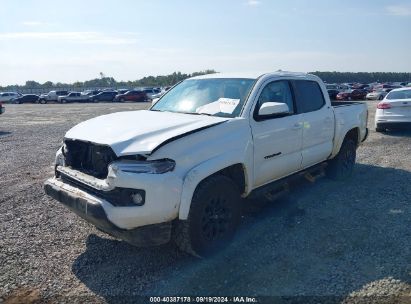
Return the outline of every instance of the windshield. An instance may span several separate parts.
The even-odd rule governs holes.
[[[395,99],[411,99],[411,88],[410,90],[392,91],[387,95],[386,99],[392,100]]]
[[[171,90],[158,101],[151,109],[157,111],[164,111],[194,114],[203,114],[224,117],[237,117],[240,113],[243,105],[256,79],[234,79],[216,78],[214,79],[191,79],[183,81]]]

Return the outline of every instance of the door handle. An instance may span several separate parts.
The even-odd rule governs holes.
[[[295,123],[292,128],[292,130],[298,130],[302,128],[302,123]]]

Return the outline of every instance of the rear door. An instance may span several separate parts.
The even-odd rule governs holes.
[[[294,93],[296,100],[297,113],[302,115],[303,126],[302,133],[302,168],[306,168],[323,161],[331,154],[333,146],[334,128],[334,113],[331,105],[327,104],[322,89],[316,81],[306,80],[293,80],[293,85]]]
[[[300,170],[302,158],[301,150],[302,140],[302,114],[296,113],[294,100],[291,88],[291,83],[287,80],[277,80],[273,81],[268,81],[261,87],[258,100],[251,118],[250,123],[252,130],[254,145],[254,187],[260,186],[269,182],[291,174]],[[258,115],[258,111],[262,104],[268,102],[277,102],[286,103],[289,108],[289,113],[284,115],[267,117],[262,117]]]

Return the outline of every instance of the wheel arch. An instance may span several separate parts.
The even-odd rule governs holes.
[[[335,141],[333,150],[332,155],[328,158],[330,159],[334,158],[339,152],[344,141],[348,138],[352,139],[355,143],[357,147],[358,147],[361,141],[361,132],[359,127],[357,126],[351,126],[353,127],[347,129],[344,136],[341,136]]]
[[[227,159],[221,157],[210,160],[195,167],[188,172],[183,182],[183,187],[179,211],[179,219],[184,220],[188,218],[190,208],[193,195],[198,186],[205,180],[210,177],[216,175],[223,175],[229,177],[238,187],[243,197],[250,192],[251,179],[250,172],[247,168],[244,163],[236,161],[227,162]]]

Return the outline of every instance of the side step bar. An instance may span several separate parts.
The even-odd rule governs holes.
[[[252,191],[249,197],[251,198],[255,198],[263,196],[269,201],[273,201],[277,199],[281,196],[289,192],[291,183],[296,181],[302,178],[304,178],[310,182],[313,183],[319,178],[323,177],[325,174],[325,168],[327,165],[326,161],[322,163],[314,166],[289,176],[260,187]]]

